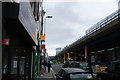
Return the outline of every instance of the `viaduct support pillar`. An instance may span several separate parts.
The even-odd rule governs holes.
[[[68,59],[70,59],[70,53],[66,53],[68,54]]]
[[[65,63],[65,57],[66,59],[65,53],[63,58],[64,60]]]
[[[89,47],[85,46],[85,61],[87,61],[88,55],[88,48]]]
[[[76,60],[77,59],[76,54],[75,52],[74,54],[74,60]]]

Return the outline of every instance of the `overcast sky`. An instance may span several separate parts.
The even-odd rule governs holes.
[[[46,19],[46,45],[47,51],[49,55],[50,56],[54,56],[56,53],[55,49],[59,47],[63,48],[67,45],[69,45],[74,42],[82,36],[85,35],[85,31],[104,18],[112,13],[117,10],[118,6],[117,5],[117,0],[44,0],[44,10],[46,11],[46,15],[51,15],[54,17],[51,19]]]

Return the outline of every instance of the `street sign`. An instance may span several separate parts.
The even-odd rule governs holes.
[[[41,40],[45,40],[45,36],[41,36],[40,39]]]
[[[45,45],[41,45],[41,48],[44,49],[45,49]]]

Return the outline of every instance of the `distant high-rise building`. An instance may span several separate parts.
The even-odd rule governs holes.
[[[63,49],[61,48],[56,48],[56,55]]]

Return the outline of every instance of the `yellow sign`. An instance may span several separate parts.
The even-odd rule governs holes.
[[[41,40],[45,40],[45,36],[41,36],[40,39]]]
[[[106,71],[104,70],[108,67],[105,66],[104,67],[100,67],[101,72],[102,71]]]

